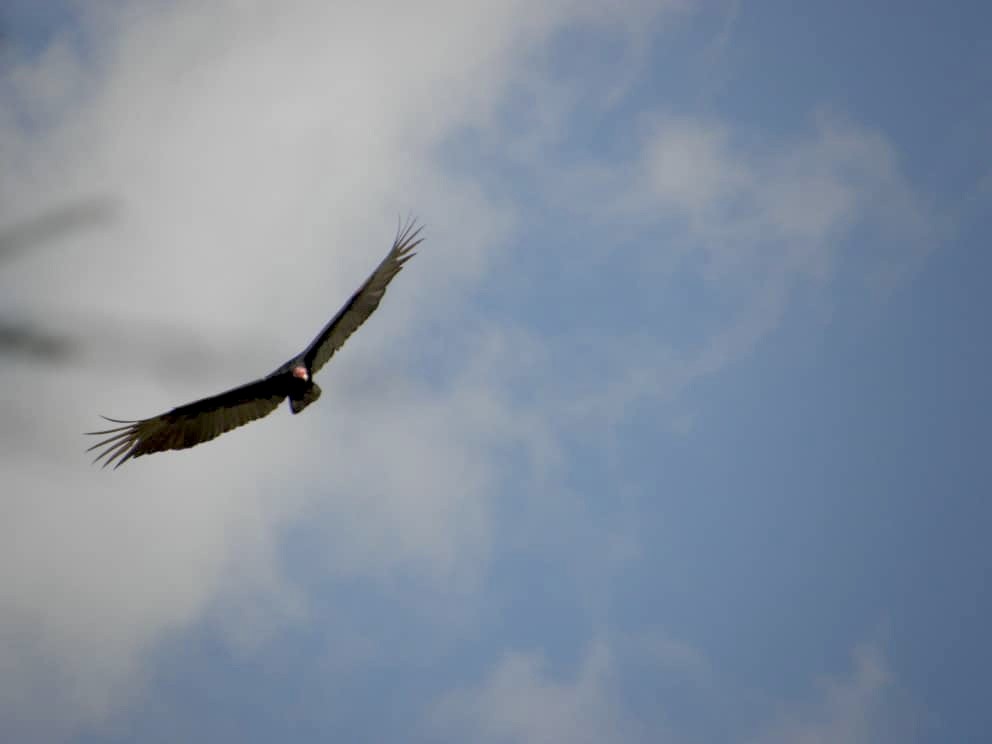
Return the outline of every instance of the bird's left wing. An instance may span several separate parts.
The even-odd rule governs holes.
[[[187,448],[212,439],[230,430],[271,413],[287,395],[284,382],[280,377],[270,376],[217,395],[189,403],[157,416],[143,420],[127,421],[105,418],[109,421],[124,425],[116,428],[86,433],[92,435],[112,435],[90,447],[86,451],[103,447],[93,462],[104,460],[103,467],[115,461],[115,469],[131,458],[166,450]]]
[[[311,374],[316,373],[377,308],[385,292],[387,286],[401,269],[404,263],[415,255],[412,251],[424,240],[419,237],[422,227],[417,227],[414,219],[399,228],[390,251],[377,268],[311,343],[303,355]]]

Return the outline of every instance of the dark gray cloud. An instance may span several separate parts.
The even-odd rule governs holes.
[[[9,355],[25,355],[49,362],[58,362],[66,360],[73,352],[74,346],[71,340],[67,337],[47,332],[28,323],[0,320],[0,356]]]
[[[46,209],[42,212],[10,224],[0,225],[0,261],[7,261],[22,253],[49,249],[54,244],[68,239],[81,231],[107,226],[116,216],[119,208],[114,200],[107,198],[93,198]]]

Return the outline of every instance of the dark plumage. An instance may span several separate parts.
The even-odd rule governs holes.
[[[118,467],[131,458],[166,450],[187,448],[212,439],[230,430],[271,413],[285,398],[289,397],[291,412],[297,414],[320,397],[321,391],[312,378],[345,342],[377,308],[388,285],[406,262],[415,255],[412,251],[422,242],[421,229],[412,220],[399,228],[391,250],[376,269],[305,350],[266,377],[217,395],[180,406],[155,417],[132,421],[103,418],[123,426],[87,434],[110,436],[90,447],[87,451],[103,447],[93,462],[103,461],[104,467],[112,462]]]

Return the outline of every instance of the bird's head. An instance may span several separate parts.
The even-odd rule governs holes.
[[[301,364],[297,364],[292,368],[291,373],[294,378],[297,378],[303,381],[310,381],[310,375],[308,370],[305,366]]]

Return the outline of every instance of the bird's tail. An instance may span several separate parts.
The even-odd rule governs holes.
[[[297,414],[320,397],[322,391],[316,383],[311,383],[301,397],[290,397],[290,406],[292,414]]]

